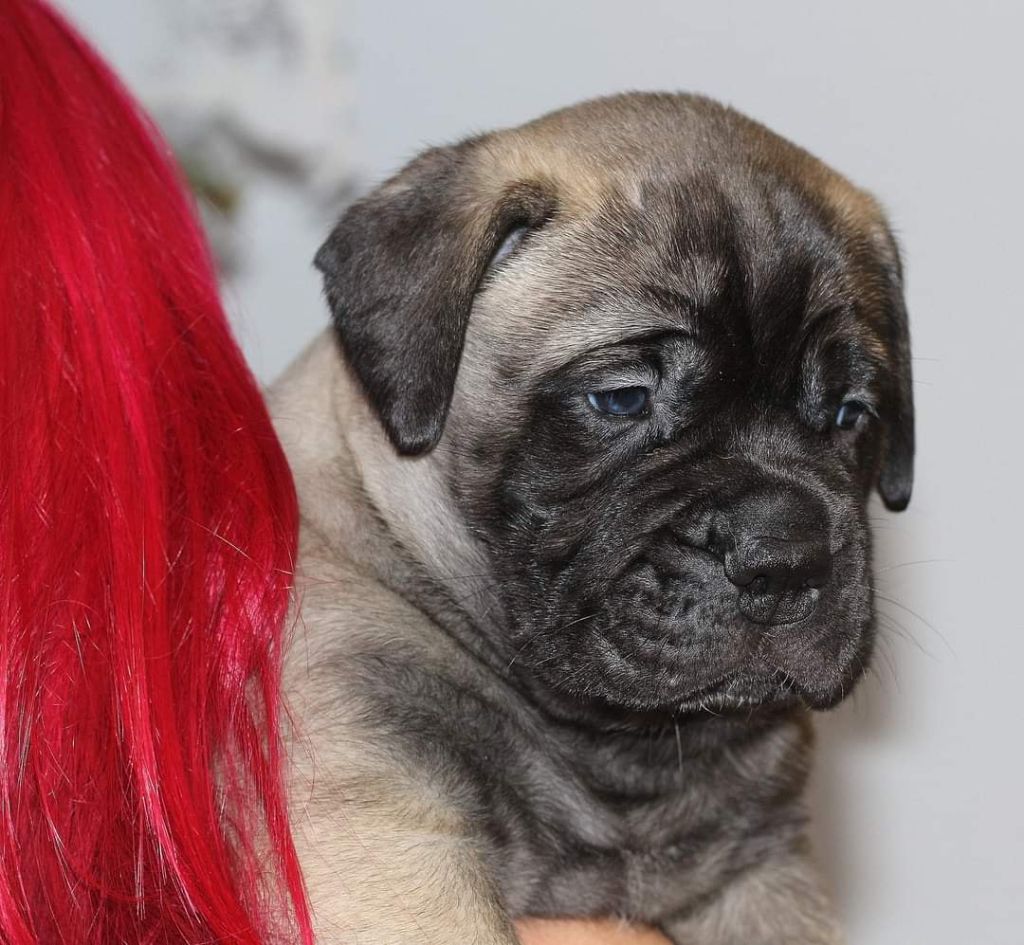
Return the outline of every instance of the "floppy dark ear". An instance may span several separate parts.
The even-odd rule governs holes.
[[[894,241],[889,237],[894,259],[888,267],[889,317],[889,347],[891,352],[892,382],[886,413],[886,430],[878,486],[883,501],[890,510],[901,511],[907,507],[911,497],[914,473],[915,432],[911,358],[908,316],[904,298],[902,268]]]
[[[473,172],[475,139],[459,145],[427,151],[371,194],[350,207],[318,252],[314,263],[324,276],[325,293],[346,355],[398,452],[409,456],[429,451],[440,438],[451,399],[473,298],[491,260],[510,229],[538,224],[550,213],[550,203],[537,188],[518,182],[491,196],[478,191]]]

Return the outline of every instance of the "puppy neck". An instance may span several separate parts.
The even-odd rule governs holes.
[[[298,492],[303,529],[317,534],[319,545],[339,563],[347,563],[398,591],[440,622],[467,620],[478,625],[500,619],[487,559],[467,528],[447,486],[447,456],[442,449],[417,458],[400,457],[395,451],[347,364],[333,331],[327,330],[317,338],[268,391],[270,410],[290,463]]]

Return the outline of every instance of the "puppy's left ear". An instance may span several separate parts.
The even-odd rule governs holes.
[[[887,264],[889,345],[892,380],[886,414],[885,439],[878,484],[879,493],[888,509],[895,511],[903,511],[910,502],[914,475],[915,431],[911,357],[908,317],[904,296],[902,267],[897,246],[888,231],[886,237],[891,257]]]
[[[538,188],[521,182],[511,183],[499,193],[481,194],[475,173],[478,138],[455,146],[429,150],[346,212],[317,254],[314,262],[323,275],[325,292],[345,354],[397,451],[405,455],[419,455],[433,448],[441,436],[452,396],[472,301],[492,259],[510,232],[539,224],[551,213],[551,201]]]

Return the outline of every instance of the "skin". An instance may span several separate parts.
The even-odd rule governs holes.
[[[669,940],[655,930],[646,927],[628,926],[611,920],[593,921],[524,919],[516,923],[516,930],[522,945],[670,945]]]

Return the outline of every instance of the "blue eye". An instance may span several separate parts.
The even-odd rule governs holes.
[[[587,393],[588,402],[598,411],[605,414],[622,417],[635,417],[644,413],[648,405],[651,393],[647,387],[635,386],[603,391]]]
[[[870,412],[869,407],[862,402],[855,400],[850,400],[843,403],[838,410],[834,421],[837,429],[844,430],[850,430],[854,428],[862,417]]]

